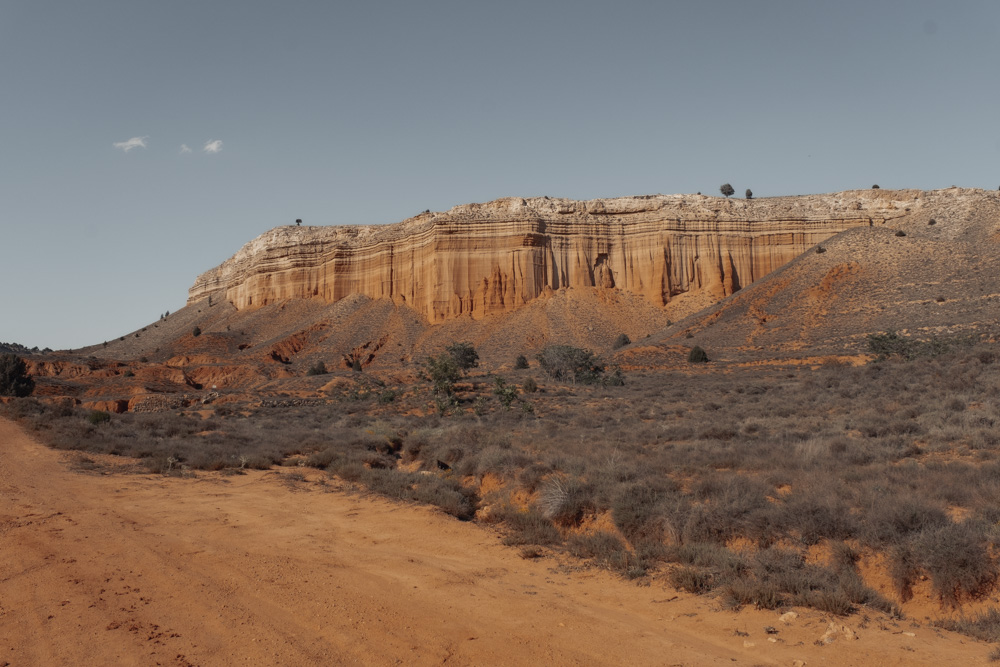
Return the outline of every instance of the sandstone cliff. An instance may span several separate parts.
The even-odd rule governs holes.
[[[256,238],[220,266],[201,274],[189,291],[189,304],[220,290],[238,310],[251,309],[286,299],[317,299],[332,303],[354,293],[408,305],[434,323],[467,314],[475,318],[516,310],[544,293],[565,288],[597,287],[631,292],[660,307],[682,294],[703,293],[715,299],[725,297],[790,261],[808,248],[850,227],[880,225],[921,205],[928,193],[918,191],[860,190],[826,195],[740,200],[694,195],[661,195],[582,201],[546,198],[506,198],[487,203],[458,206],[444,213],[427,213],[397,224],[384,226],[278,227]]]

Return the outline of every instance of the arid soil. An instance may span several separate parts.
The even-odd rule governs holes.
[[[547,664],[714,665],[985,665],[990,646],[922,624],[877,617],[840,619],[798,608],[796,618],[781,620],[777,611],[722,612],[713,599],[679,594],[660,581],[637,586],[600,571],[574,569],[553,558],[522,560],[517,550],[502,546],[494,533],[423,507],[396,504],[319,483],[321,473],[311,470],[303,482],[287,469],[230,476],[201,473],[195,478],[171,478],[104,469],[84,471],[73,465],[75,455],[46,449],[9,421],[0,420],[0,665]],[[106,458],[105,465],[121,465],[121,459]]]

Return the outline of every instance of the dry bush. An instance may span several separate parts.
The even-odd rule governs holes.
[[[559,547],[565,543],[560,530],[578,525],[586,515],[608,513],[626,540],[573,538],[569,548],[630,577],[666,561],[680,565],[675,576],[693,589],[711,588],[734,604],[809,604],[837,614],[860,604],[891,611],[891,605],[866,590],[853,567],[858,555],[844,540],[887,554],[895,583],[902,594],[916,577],[927,575],[945,605],[977,597],[996,587],[996,565],[991,554],[1000,546],[1000,434],[1000,369],[993,346],[955,345],[934,347],[934,355],[900,355],[866,366],[731,368],[724,373],[630,372],[627,387],[601,388],[553,379],[531,397],[537,418],[498,411],[473,414],[476,389],[463,389],[460,403],[445,417],[403,415],[426,407],[426,393],[404,389],[391,405],[375,402],[375,384],[314,405],[259,408],[246,417],[235,410],[218,411],[208,420],[175,412],[116,415],[100,426],[91,425],[82,409],[18,398],[1,409],[54,447],[140,457],[156,470],[267,468],[292,458],[394,498],[435,504],[462,518],[471,517],[479,500],[468,491],[485,473],[501,477],[509,490],[538,494],[539,504],[526,510],[501,506],[493,516],[506,530],[508,543]],[[795,554],[774,554],[773,544],[803,548],[829,541],[834,553],[830,568],[805,567]],[[751,541],[763,556],[737,554],[725,547],[734,540]],[[971,518],[959,524],[948,517],[955,507]],[[419,467],[421,475],[399,469],[403,463]]]

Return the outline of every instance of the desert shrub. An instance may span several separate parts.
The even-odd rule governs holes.
[[[725,583],[721,589],[721,602],[725,607],[735,610],[747,605],[752,605],[757,608],[770,610],[779,608],[783,603],[779,589],[771,582],[764,582],[753,579],[738,579]]]
[[[201,327],[195,326],[192,331],[192,336],[196,337],[200,336],[202,332],[200,328]]]
[[[600,384],[605,387],[620,386],[625,386],[625,377],[620,367],[616,365],[612,367],[611,372],[603,375],[600,380]]]
[[[11,354],[2,354],[0,358],[0,396],[26,397],[30,395],[34,389],[34,381],[27,372],[27,366],[21,358]]]
[[[509,410],[514,401],[517,399],[518,389],[516,385],[508,385],[504,379],[499,376],[494,376],[494,382],[493,393],[498,399],[501,405],[504,410]]]
[[[543,515],[558,525],[566,527],[579,525],[586,514],[594,510],[594,490],[592,486],[577,478],[565,478],[553,476],[545,484],[540,496],[538,505]]]
[[[745,191],[745,197],[748,201],[749,200],[753,198],[753,194],[751,190],[752,189],[747,188]]]
[[[682,566],[671,570],[668,576],[668,580],[672,586],[678,590],[700,595],[710,592],[714,587],[714,581],[711,573],[701,569],[693,567]]]
[[[517,370],[521,370],[529,368],[529,363],[525,355],[519,355],[516,359],[514,368]]]
[[[879,334],[869,334],[867,337],[867,344],[869,352],[876,355],[879,359],[884,359],[895,355],[905,359],[909,359],[916,355],[916,346],[915,341],[903,337],[893,331]]]
[[[963,615],[957,619],[945,618],[934,621],[934,625],[947,630],[961,633],[983,641],[992,642],[1000,642],[1000,611],[995,607],[990,607],[969,617]]]
[[[471,520],[475,515],[477,499],[475,494],[472,490],[462,486],[457,480],[443,478],[435,476],[411,475],[413,495],[414,500],[436,506],[448,514],[462,520]]]
[[[97,426],[108,422],[112,419],[108,412],[99,410],[92,410],[87,417],[87,421],[91,424]]]
[[[575,534],[568,539],[567,546],[571,554],[580,558],[592,559],[598,565],[620,573],[630,579],[646,576],[650,565],[628,549],[627,545],[617,536],[607,532],[601,531],[595,533],[583,534]]]
[[[328,469],[336,462],[340,462],[344,457],[344,452],[340,448],[334,447],[328,447],[320,451],[315,452],[308,456],[305,461],[305,465],[315,468],[322,469]]]
[[[949,520],[943,509],[939,506],[916,496],[897,493],[878,498],[873,506],[868,509],[861,527],[861,535],[869,544],[876,547],[899,544],[910,536],[925,530],[932,529],[946,525]]]
[[[493,514],[494,519],[501,522],[507,530],[507,534],[504,539],[504,543],[511,546],[526,545],[538,545],[543,546],[559,544],[562,540],[560,533],[553,524],[534,508],[523,510],[508,505],[504,505],[496,509]]]
[[[424,475],[402,471],[390,468],[374,467],[362,469],[359,481],[371,491],[395,499],[421,502],[436,506],[451,515],[463,520],[471,519],[474,515],[476,498],[473,492],[461,486],[457,481],[432,475]]]
[[[613,343],[613,349],[618,349],[628,345],[632,342],[631,341],[628,335],[624,333],[620,333]]]
[[[744,570],[726,575],[720,575],[723,581],[721,589],[723,605],[734,608],[750,604],[759,608],[772,609],[788,604],[808,606],[839,615],[853,613],[855,604],[864,604],[897,616],[898,608],[873,590],[867,587],[854,569],[837,569],[807,563],[802,553],[788,549],[768,548],[756,552]]]
[[[905,360],[910,360],[920,357],[938,357],[970,343],[968,339],[959,338],[933,337],[927,340],[921,340],[902,337],[895,332],[891,331],[883,334],[870,334],[867,338],[869,352],[876,355],[879,360],[884,360],[892,356],[897,356]]]
[[[890,549],[888,562],[890,579],[894,588],[902,601],[907,602],[913,597],[912,586],[920,575],[920,567],[918,558],[910,544],[900,544]]]
[[[551,377],[555,379],[572,378],[572,383],[593,384],[598,381],[605,368],[591,351],[567,345],[548,345],[537,356],[540,366]]]
[[[724,183],[720,188],[720,193],[727,197],[727,198],[736,193],[732,185],[728,183]]]
[[[328,371],[323,361],[318,361],[315,365],[311,366],[307,371],[306,375],[311,376],[324,375],[328,373]]]
[[[434,394],[440,397],[451,397],[454,393],[454,385],[461,377],[461,369],[451,354],[446,353],[433,357],[429,357],[425,360],[422,374],[425,379],[431,382]]]
[[[930,575],[934,591],[943,603],[955,608],[965,599],[979,599],[994,589],[998,574],[997,568],[983,539],[969,523],[956,524],[952,523],[925,532],[916,540],[922,565]]]
[[[463,371],[478,367],[479,357],[478,353],[470,342],[454,342],[446,347],[447,352],[452,358],[459,369]]]
[[[821,254],[826,252],[826,248],[822,246],[817,246],[815,251],[817,254]]]
[[[524,467],[528,460],[523,454],[512,449],[496,446],[486,446],[479,454],[476,461],[475,474],[479,475],[492,474],[506,479],[515,477],[518,469]]]
[[[947,402],[946,409],[952,412],[961,412],[965,410],[967,406],[964,401],[956,397]]]
[[[861,554],[850,545],[845,542],[838,540],[832,540],[829,545],[831,553],[831,565],[834,569],[841,570],[854,570]]]
[[[906,235],[906,233],[902,230],[898,230],[895,234],[896,237],[905,237]]]
[[[807,546],[814,545],[825,539],[844,540],[854,536],[858,528],[856,518],[850,513],[850,507],[844,502],[825,489],[817,493],[807,491],[794,494],[786,500],[782,508],[779,521],[781,526],[790,533],[797,533],[800,541]]]
[[[697,483],[694,490],[695,498],[704,501],[692,507],[682,530],[682,539],[687,542],[713,542],[724,544],[734,538],[742,536],[762,544],[769,544],[775,539],[778,528],[773,518],[774,508],[767,498],[767,489],[758,481],[739,476],[729,478],[711,477]]]
[[[723,577],[735,577],[742,576],[749,571],[750,564],[742,554],[737,554],[720,544],[701,542],[686,542],[688,543],[670,545],[665,551],[664,560],[675,563],[703,568]]]
[[[663,529],[660,511],[660,505],[666,498],[669,492],[661,486],[646,482],[629,484],[621,488],[612,502],[611,509],[612,520],[618,529],[630,540],[634,541],[641,538],[656,539],[660,537]]]
[[[688,358],[688,362],[693,363],[704,363],[709,361],[707,354],[700,346],[695,346],[690,351]]]
[[[522,390],[526,393],[534,393],[538,391],[538,387],[537,383],[534,378],[528,377],[522,384]]]

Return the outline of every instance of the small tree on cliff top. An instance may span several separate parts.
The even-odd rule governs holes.
[[[727,198],[733,195],[735,191],[732,185],[728,183],[724,183],[720,188],[720,192]]]

